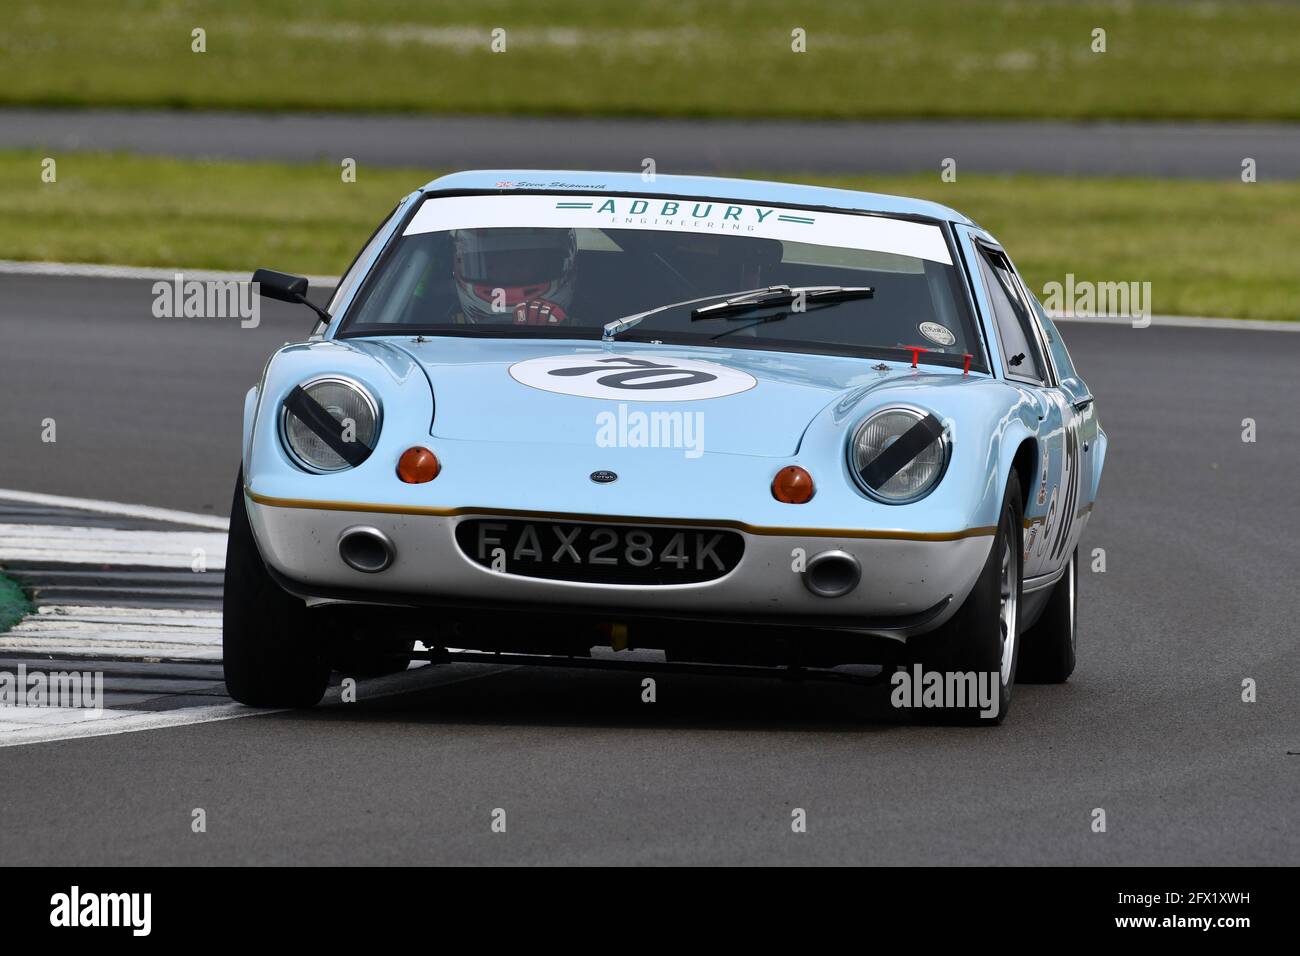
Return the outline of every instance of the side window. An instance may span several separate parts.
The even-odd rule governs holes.
[[[1039,319],[1060,379],[1078,378],[1078,374],[1074,366],[1059,330],[1043,308],[1040,302],[1031,294],[1031,300],[1037,312]]]
[[[386,229],[403,207],[400,202],[374,232],[361,251],[354,260],[338,284],[326,309],[333,316],[337,307],[347,296],[360,277],[364,266],[379,245]]]
[[[1003,358],[1008,376],[1043,384],[1046,380],[1044,364],[1029,314],[1019,294],[1015,278],[1004,256],[977,243],[981,275],[994,312],[994,318],[1003,352]]]

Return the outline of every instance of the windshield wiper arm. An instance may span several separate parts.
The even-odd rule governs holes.
[[[603,326],[603,340],[611,341],[615,335],[633,327],[650,316],[673,309],[720,299],[724,300],[716,304],[693,309],[690,321],[726,316],[741,315],[770,306],[792,304],[802,296],[804,301],[820,304],[874,297],[874,288],[866,287],[774,285],[767,287],[732,293],[721,293],[664,305],[611,321]]]
[[[768,307],[792,304],[801,300],[808,303],[824,304],[845,301],[873,298],[875,289],[869,287],[819,286],[773,286],[758,293],[741,294],[714,305],[703,306],[692,311],[691,321],[721,317],[740,317]]]
[[[613,340],[614,336],[633,327],[646,318],[656,314],[698,303],[712,301],[721,298],[731,300],[768,292],[773,288],[789,288],[787,287],[770,287],[739,292],[720,293],[683,301],[665,304],[645,311],[618,318],[603,325],[602,340],[607,341]]]

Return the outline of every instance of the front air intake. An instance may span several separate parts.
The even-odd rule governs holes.
[[[833,598],[847,594],[857,586],[861,577],[861,568],[856,558],[844,551],[835,550],[819,553],[809,560],[803,575],[805,585],[809,591],[820,597]]]
[[[352,527],[343,532],[338,543],[339,556],[347,565],[355,570],[366,573],[379,573],[391,566],[395,553],[391,541],[378,529],[371,527]]]

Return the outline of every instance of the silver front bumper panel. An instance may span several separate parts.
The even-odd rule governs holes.
[[[801,533],[798,529],[740,529],[746,550],[738,565],[723,577],[701,583],[652,586],[590,583],[536,578],[489,570],[463,554],[454,537],[457,522],[492,514],[437,515],[376,512],[261,503],[250,495],[246,500],[250,521],[264,561],[284,586],[305,597],[380,603],[451,604],[500,608],[556,606],[631,616],[793,623],[850,630],[898,639],[937,628],[954,613],[971,589],[987,557],[993,538],[981,528],[948,536],[850,536],[873,532],[844,532],[843,538],[822,530]],[[861,580],[851,592],[835,598],[819,597],[807,588],[795,562],[800,549],[805,562],[826,551],[844,551],[860,562]],[[393,543],[392,563],[380,573],[359,572],[342,560],[336,544],[348,528],[375,528]],[[535,520],[609,525],[636,524],[637,519],[578,521],[569,517],[537,514]]]

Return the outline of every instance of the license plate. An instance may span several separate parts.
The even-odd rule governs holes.
[[[719,578],[735,567],[743,553],[743,537],[726,529],[585,524],[507,519],[472,519],[461,522],[455,531],[459,547],[470,559],[494,571],[525,576],[601,583],[658,584],[694,583]]]

